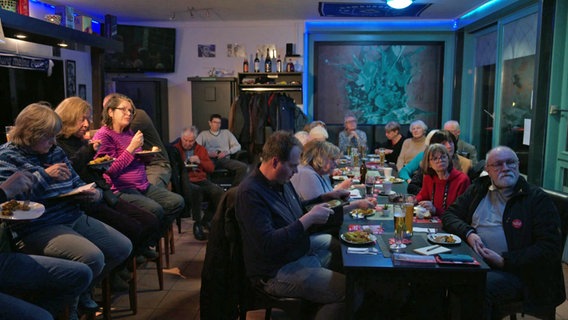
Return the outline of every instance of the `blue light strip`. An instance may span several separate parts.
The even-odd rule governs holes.
[[[372,32],[389,31],[450,31],[454,30],[455,20],[399,20],[365,21],[337,20],[331,21],[305,21],[306,32],[321,31],[326,31],[335,32],[343,30],[344,31],[356,31],[358,32],[367,30]]]

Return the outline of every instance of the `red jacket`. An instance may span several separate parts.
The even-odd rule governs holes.
[[[197,168],[188,168],[188,174],[190,182],[198,182],[203,181],[207,179],[207,173],[212,173],[214,170],[214,165],[210,158],[209,158],[207,150],[202,146],[196,143],[195,142],[194,149],[194,155],[199,156],[200,162]],[[183,150],[181,139],[180,141],[174,145],[178,150],[181,156],[183,162],[185,163],[186,159],[186,154],[184,148]]]
[[[440,180],[437,175],[433,176],[427,175],[423,175],[423,182],[421,191],[416,197],[417,201],[429,200],[433,202],[434,207],[436,208],[436,212],[434,215],[439,216],[443,215],[444,211],[469,187],[470,181],[467,175],[453,168],[450,172],[450,174],[447,180]],[[443,200],[446,186],[449,182],[448,192],[446,202],[446,207],[443,207]],[[434,199],[431,199],[434,187],[435,187],[434,195]]]

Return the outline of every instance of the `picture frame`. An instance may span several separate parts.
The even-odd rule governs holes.
[[[77,94],[81,99],[86,100],[87,100],[87,93],[86,84],[78,84],[78,90]]]
[[[66,97],[69,97],[76,96],[77,92],[76,75],[76,62],[73,60],[66,60],[65,63],[65,70],[66,92]]]

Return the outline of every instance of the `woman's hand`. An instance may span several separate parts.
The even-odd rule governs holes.
[[[338,190],[341,189],[346,190],[350,188],[352,186],[353,182],[351,178],[349,178],[342,181],[342,182],[337,184],[334,189]]]
[[[142,147],[144,143],[144,138],[143,134],[139,129],[134,135],[130,143],[126,149],[129,152],[133,154],[135,151],[137,149]]]
[[[99,148],[101,143],[101,140],[89,140],[89,143],[92,147],[94,151],[98,151]]]
[[[69,179],[71,176],[71,171],[67,166],[65,163],[55,163],[57,164],[50,165],[45,169],[46,173],[53,179],[55,180],[62,181]]]
[[[356,200],[351,202],[351,205],[355,205],[356,207],[360,209],[364,209],[375,208],[376,204],[376,199],[374,202],[369,199],[371,198],[366,198],[368,199],[364,199]]]
[[[436,212],[436,208],[434,206],[432,201],[420,201],[419,204],[421,206],[427,210],[430,211],[431,214],[434,214]]]

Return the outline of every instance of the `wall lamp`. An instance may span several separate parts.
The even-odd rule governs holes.
[[[387,5],[394,9],[403,9],[411,5],[413,1],[414,0],[386,0]]]

